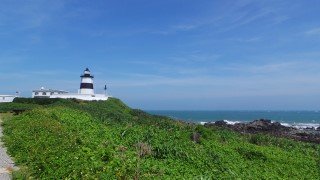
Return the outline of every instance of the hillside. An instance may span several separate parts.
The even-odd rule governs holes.
[[[253,135],[244,135],[225,129],[217,127],[208,127],[176,121],[166,117],[150,115],[140,110],[131,109],[118,99],[111,98],[107,101],[89,102],[74,100],[46,99],[18,99],[11,103],[0,103],[0,112],[14,112],[18,115],[1,115],[5,120],[3,124],[4,130],[4,140],[9,152],[21,170],[14,173],[14,177],[19,178],[54,179],[99,179],[164,179],[168,178],[179,179],[183,178],[187,179],[196,178],[211,179],[234,178],[248,179],[320,179],[320,144],[297,142],[289,139],[277,138],[261,134]]]

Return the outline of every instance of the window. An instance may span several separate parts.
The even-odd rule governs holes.
[[[40,93],[36,92],[35,91],[35,95],[38,95]]]
[[[5,97],[2,97],[3,100],[5,100]]]
[[[53,95],[55,93],[51,92],[50,95]]]
[[[46,95],[46,92],[43,92],[42,95]]]

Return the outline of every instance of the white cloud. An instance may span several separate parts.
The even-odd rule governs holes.
[[[226,70],[238,72],[244,72],[252,74],[264,74],[277,73],[281,73],[299,69],[306,66],[306,64],[299,62],[289,61],[287,62],[278,62],[262,64],[256,64],[258,65],[250,64],[232,64],[223,68]]]
[[[319,94],[320,85],[317,85],[318,79],[320,78],[320,74],[314,75],[297,75],[289,74],[291,75],[279,76],[264,76],[242,77],[212,77],[208,76],[188,77],[168,77],[148,78],[148,77],[136,79],[135,78],[128,80],[117,80],[116,83],[111,83],[110,86],[114,89],[135,89],[135,91],[144,92],[146,88],[157,89],[161,89],[166,96],[181,97],[208,97],[206,98],[215,97],[232,97],[255,96],[293,95]],[[149,94],[156,94],[161,95],[158,92],[150,91]]]
[[[274,17],[273,22],[274,20],[274,24],[279,24],[284,22],[290,19],[291,18],[287,15],[282,15]]]
[[[305,34],[310,35],[320,35],[320,27],[319,27],[317,28],[316,28],[306,31]]]
[[[8,26],[15,25],[13,26],[19,28],[14,30],[22,30],[38,28],[43,26],[50,22],[54,16],[61,15],[60,10],[63,10],[65,2],[60,0],[52,1],[30,0],[32,1],[22,1],[18,3],[13,1],[2,2],[1,5],[2,7],[0,11],[0,18],[2,26]]]
[[[308,94],[309,95],[320,95],[320,85],[318,82],[320,78],[320,73],[318,70],[320,67],[320,62],[314,61],[288,61],[271,62],[267,63],[253,64],[246,63],[242,64],[234,64],[221,66],[217,67],[213,70],[206,67],[192,70],[187,67],[180,67],[182,71],[191,71],[184,74],[168,75],[161,73],[161,75],[147,74],[132,74],[128,73],[126,77],[110,79],[110,85],[111,89],[115,89],[121,96],[121,93],[138,94],[143,94],[142,98],[163,99],[192,98],[212,98],[251,97],[301,96]],[[173,67],[171,71],[179,71],[179,67]],[[224,75],[223,76],[215,75],[216,72]]]
[[[281,5],[275,3],[270,1],[263,1],[245,0],[240,1],[232,2],[227,2],[223,5],[217,6],[214,3],[205,10],[209,12],[204,15],[200,16],[178,22],[172,25],[161,29],[150,31],[152,33],[157,34],[168,35],[179,32],[184,31],[192,31],[205,28],[212,28],[213,32],[223,32],[233,30],[246,25],[266,19],[266,23],[274,26],[284,22],[291,18],[287,15],[284,9],[288,9],[288,7],[285,3]]]
[[[239,42],[242,43],[252,43],[261,41],[263,38],[261,37],[253,37],[249,38],[231,38],[227,40]]]
[[[152,34],[167,35],[177,33],[183,31],[190,31],[198,28],[200,25],[196,23],[195,24],[191,24],[192,23],[188,24],[179,24],[168,27],[161,29],[157,30],[153,30],[145,31],[150,33]]]
[[[173,26],[173,29],[178,30],[185,31],[194,29],[198,27],[198,25],[194,24],[181,24]]]

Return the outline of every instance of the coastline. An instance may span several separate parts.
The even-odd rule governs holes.
[[[178,121],[195,124],[200,124],[207,127],[216,127],[225,128],[245,134],[256,134],[260,133],[297,140],[298,141],[308,142],[320,144],[320,113],[317,111],[147,111],[152,114],[166,116],[174,119]],[[266,117],[267,114],[269,118],[252,118],[255,117]],[[230,119],[243,119],[241,120],[228,120]],[[298,119],[295,115],[299,115]],[[278,120],[282,118],[282,122]]]
[[[265,111],[259,110],[261,111],[252,110],[254,111],[244,110],[225,110],[201,111],[179,110],[150,110],[146,112],[156,115],[168,116],[174,119],[194,123],[205,124],[205,123],[218,121],[225,120],[228,124],[243,123],[247,123],[252,121],[256,119],[269,119],[274,122],[278,122],[285,126],[297,128],[297,129],[316,128],[320,127],[320,111],[269,111],[265,110]]]
[[[203,125],[207,127],[217,127],[229,129],[233,131],[239,132],[243,134],[266,134],[278,137],[282,137],[292,139],[299,141],[320,144],[320,127],[314,128],[315,127],[309,128],[310,127],[302,128],[300,127],[298,128],[290,126],[285,126],[278,122],[273,121],[266,119],[258,119],[260,120],[256,120],[249,122],[243,122],[231,123],[223,120],[219,121],[204,123]]]
[[[318,123],[297,123],[289,124],[291,123],[278,122],[282,125],[288,127],[290,127],[302,130],[307,129],[313,129],[315,130],[320,127],[320,124]],[[239,123],[248,123],[251,121],[234,121],[226,120],[222,120],[223,121],[230,125],[233,125]],[[202,122],[198,122],[202,125],[206,124],[207,123],[218,122],[216,121],[206,121],[208,122],[203,121]],[[271,120],[271,122],[277,122],[279,121],[275,121]],[[220,121],[221,121],[221,120],[217,120]]]

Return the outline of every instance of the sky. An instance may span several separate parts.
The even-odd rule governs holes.
[[[24,96],[31,96],[32,90],[42,87],[77,92],[80,82],[80,75],[87,66],[95,76],[95,93],[102,93],[105,84],[107,84],[109,94],[122,100],[131,107],[147,110],[320,110],[320,0],[163,0],[0,0],[0,94],[14,94],[17,90]]]

